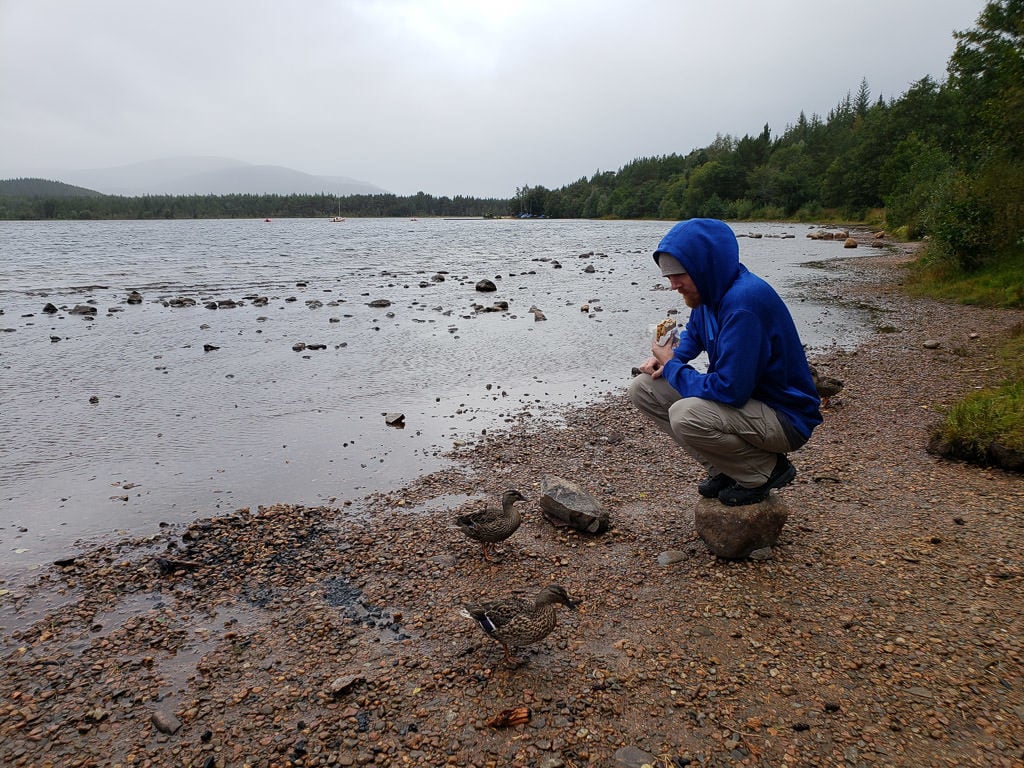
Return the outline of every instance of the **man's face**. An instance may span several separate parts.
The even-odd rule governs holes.
[[[686,305],[690,308],[695,308],[700,305],[701,301],[700,295],[691,277],[687,274],[675,274],[667,277],[671,288],[682,296]]]

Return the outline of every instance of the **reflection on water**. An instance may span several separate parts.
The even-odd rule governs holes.
[[[320,504],[388,487],[436,467],[453,439],[497,428],[523,409],[553,413],[626,386],[630,368],[645,356],[651,330],[668,309],[683,309],[680,298],[663,286],[650,255],[669,222],[355,220],[335,225],[323,220],[120,222],[0,222],[0,390],[4,439],[0,443],[0,569],[44,562],[72,547],[76,539],[118,531],[151,532],[158,524],[277,502]],[[807,239],[805,226],[744,225],[736,230],[767,235],[740,239],[742,260],[786,296],[808,345],[855,344],[855,318],[837,308],[823,308],[799,295],[798,284],[823,272],[799,264],[844,256],[840,245]],[[405,430],[386,426],[383,413],[404,412]],[[86,302],[97,308],[95,317],[70,312]],[[484,277],[498,286],[492,294],[475,290]],[[132,290],[142,293],[142,304],[126,303]],[[508,302],[508,311],[489,311],[498,302]],[[54,315],[42,312],[48,302],[60,308]],[[176,299],[193,300],[194,306],[174,306]],[[548,319],[537,322],[534,306]]]

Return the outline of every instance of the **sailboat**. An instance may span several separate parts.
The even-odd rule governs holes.
[[[341,214],[341,202],[339,199],[338,208],[339,210],[338,215],[330,219],[331,222],[344,222],[345,218]]]

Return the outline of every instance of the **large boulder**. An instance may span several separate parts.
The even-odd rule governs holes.
[[[734,507],[724,505],[716,499],[701,498],[695,509],[694,520],[696,532],[712,552],[720,557],[728,559],[744,559],[756,550],[776,545],[789,513],[788,507],[779,495],[771,494],[763,501],[756,504]]]
[[[609,514],[594,497],[584,491],[575,483],[553,475],[543,475],[541,482],[541,494],[540,503],[545,518],[555,525],[561,527],[570,527],[585,533],[598,534],[605,532],[610,525]]]

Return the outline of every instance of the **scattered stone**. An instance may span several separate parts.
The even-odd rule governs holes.
[[[940,346],[940,342],[933,339],[928,340],[924,341],[922,346],[926,349],[938,349]]]
[[[128,304],[133,305],[141,304],[143,300],[142,295],[137,291],[133,290],[128,294],[127,301]]]
[[[613,765],[617,768],[652,768],[660,762],[656,756],[634,746],[621,747],[616,751],[613,757]]]
[[[356,686],[366,682],[365,676],[351,674],[339,677],[332,681],[329,687],[330,693],[333,697],[340,697],[349,692]]]
[[[46,303],[41,311],[48,314],[53,314],[58,312],[58,308],[51,303]]]
[[[597,534],[604,533],[610,526],[609,514],[594,497],[584,491],[575,483],[553,475],[543,475],[541,482],[541,495],[540,502],[545,518],[557,527],[570,527],[582,532]]]
[[[220,349],[220,347],[212,344],[207,343],[203,345],[204,352],[216,351]]]
[[[755,551],[775,545],[789,514],[787,504],[776,494],[772,494],[760,503],[734,507],[727,506],[715,499],[702,499],[697,503],[694,514],[694,523],[696,532],[712,552],[720,557],[728,559],[744,559]]]
[[[492,292],[497,290],[497,287],[494,282],[489,279],[482,279],[476,283],[475,290],[482,292]]]
[[[161,710],[157,710],[152,714],[151,721],[154,726],[161,732],[169,735],[173,735],[181,728],[182,724],[173,713]]]
[[[854,249],[858,247],[857,239],[851,237],[847,237],[844,242],[844,248],[850,249]]]
[[[396,426],[404,423],[405,419],[405,414],[398,412],[389,412],[384,415],[385,423],[389,426]]]
[[[97,307],[86,304],[76,304],[69,312],[69,314],[76,315],[91,316],[95,316],[97,312]]]
[[[386,299],[378,299],[368,302],[367,306],[375,308],[385,308],[391,306],[392,302]]]
[[[659,554],[657,561],[659,565],[666,566],[674,564],[685,560],[688,556],[686,552],[679,550],[668,550]]]

